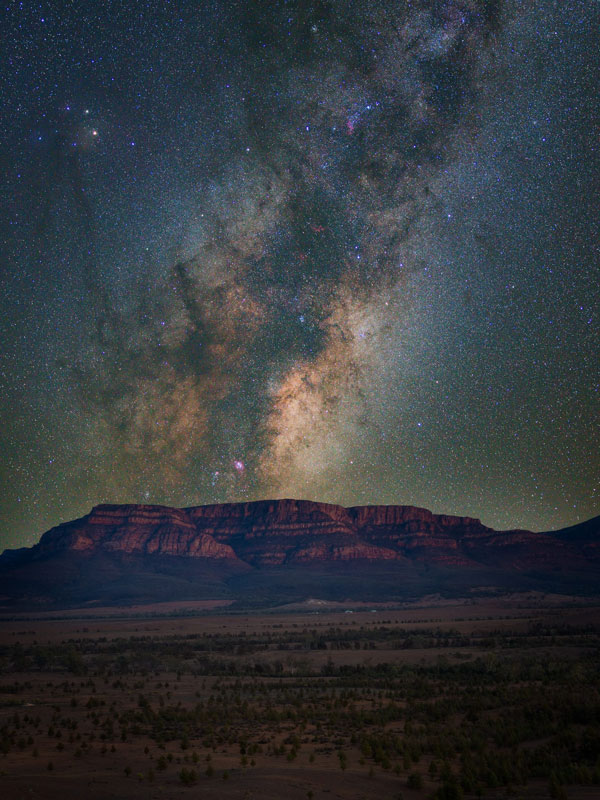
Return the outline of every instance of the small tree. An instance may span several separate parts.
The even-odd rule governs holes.
[[[411,789],[418,790],[423,789],[423,779],[420,773],[416,772],[412,772],[408,777],[407,782],[407,787]]]

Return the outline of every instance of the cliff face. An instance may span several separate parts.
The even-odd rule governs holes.
[[[39,554],[47,555],[60,550],[92,553],[98,550],[131,554],[153,554],[196,558],[235,559],[235,553],[228,545],[217,542],[210,535],[199,532],[187,513],[183,510],[158,506],[136,505],[102,505],[94,508],[86,517],[57,527],[45,533],[37,547]]]
[[[61,525],[47,532],[32,552],[35,557],[68,551],[91,554],[95,552],[172,556],[244,563],[253,567],[330,562],[382,561],[393,562],[417,561],[450,566],[491,565],[524,569],[567,562],[575,566],[583,559],[599,558],[594,536],[588,533],[583,537],[533,533],[528,531],[495,531],[473,518],[434,514],[425,509],[408,506],[370,506],[349,508],[310,501],[286,499],[247,503],[212,505],[180,509],[148,505],[100,505],[81,519]]]
[[[600,517],[569,529],[550,533],[522,531],[495,531],[473,518],[434,514],[425,509],[408,506],[374,506],[345,508],[335,505],[299,500],[277,500],[248,503],[214,505],[180,509],[150,505],[100,505],[80,519],[59,525],[46,533],[35,547],[0,555],[0,608],[84,607],[194,600],[229,601],[250,607],[288,602],[314,597],[347,602],[348,598],[364,601],[392,601],[434,594],[468,597],[474,592],[538,590],[571,594],[597,593],[600,582]]]
[[[291,563],[307,563],[313,561],[341,561],[361,559],[395,559],[398,555],[394,550],[376,546],[362,539],[359,528],[349,510],[337,505],[295,500],[278,500],[251,503],[189,508],[187,512],[200,531],[211,536],[217,541],[231,546],[239,558],[255,566]]]
[[[410,506],[368,506],[349,509],[361,531],[363,538],[379,546],[388,547],[401,552],[407,557],[414,559],[423,559],[443,564],[468,566],[471,562],[470,553],[461,545],[470,536],[481,537],[494,532],[475,518],[444,515],[436,515],[426,509]]]

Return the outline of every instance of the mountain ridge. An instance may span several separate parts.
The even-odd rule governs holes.
[[[472,517],[437,514],[416,506],[380,505],[346,507],[307,500],[283,499],[177,508],[150,504],[101,504],[79,519],[65,522],[47,531],[33,548],[7,551],[0,557],[0,595],[9,603],[24,598],[62,602],[85,601],[86,593],[105,595],[107,585],[115,595],[152,597],[157,592],[160,597],[230,595],[242,601],[253,595],[299,597],[319,572],[331,586],[331,595],[374,594],[413,595],[439,588],[449,592],[466,592],[487,582],[500,587],[579,586],[584,591],[591,591],[600,577],[600,516],[564,530],[538,533],[519,529],[496,531]],[[62,586],[51,579],[62,574]],[[99,574],[105,575],[106,587],[99,580]]]

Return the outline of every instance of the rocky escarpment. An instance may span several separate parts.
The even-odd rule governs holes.
[[[149,505],[100,505],[81,519],[61,525],[47,532],[33,551],[36,557],[66,551],[92,554],[96,552],[172,556],[199,559],[237,561],[255,567],[332,562],[380,561],[385,562],[419,561],[449,566],[500,565],[523,569],[552,563],[577,565],[583,559],[597,558],[596,538],[586,529],[586,536],[535,533],[523,530],[495,531],[474,518],[434,514],[426,509],[410,506],[369,506],[346,508],[336,505],[302,500],[285,499],[243,503],[221,504],[180,509]]]
[[[207,533],[199,532],[185,510],[159,506],[139,505],[102,505],[94,508],[86,517],[54,528],[44,534],[36,550],[39,555],[47,555],[60,550],[70,550],[75,552],[92,553],[98,550],[126,554],[163,555],[194,558],[235,559],[236,555],[230,546],[217,541]]]
[[[600,582],[600,517],[566,530],[539,534],[523,530],[495,531],[474,518],[434,514],[426,509],[409,506],[372,506],[345,508],[325,503],[289,499],[204,506],[179,509],[153,505],[100,505],[82,518],[58,526],[45,533],[36,546],[0,555],[0,607],[77,607],[210,599],[253,607],[313,597],[341,600],[396,600],[438,593],[471,597],[472,591],[512,591],[530,589],[571,594],[596,592]]]
[[[475,518],[433,514],[427,509],[411,506],[367,506],[348,509],[366,540],[382,547],[390,547],[403,553],[405,557],[426,559],[441,563],[460,565],[468,565],[471,561],[469,553],[463,549],[463,543],[471,534],[478,537],[485,536],[487,532],[496,533]]]
[[[291,563],[305,563],[313,561],[384,560],[397,559],[400,554],[393,549],[377,545],[363,539],[359,527],[349,510],[336,505],[300,500],[285,499],[250,503],[195,507],[186,510],[199,530],[210,535],[217,541],[231,546],[239,558],[255,566]]]

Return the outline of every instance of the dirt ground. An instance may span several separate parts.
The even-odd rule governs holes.
[[[244,616],[198,608],[176,617],[177,607],[110,610],[101,614],[22,616],[0,622],[0,799],[141,798],[325,798],[419,800],[427,798],[513,797],[588,800],[600,797],[600,771],[589,754],[576,762],[586,743],[599,741],[597,717],[574,719],[561,739],[564,689],[578,683],[590,706],[597,702],[597,657],[600,650],[600,604],[530,595],[491,601],[395,608],[312,608]],[[534,748],[542,771],[548,747],[573,783],[549,773],[516,785],[502,777],[503,763]],[[533,714],[547,714],[548,737],[541,725],[494,740],[494,722],[510,720],[513,690]],[[496,759],[497,787],[479,763],[471,769],[469,747],[477,747],[476,759]],[[466,709],[474,680],[481,699],[476,709]],[[489,741],[480,743],[481,731],[489,730]],[[455,743],[449,750],[444,744],[445,735]],[[545,697],[557,699],[548,711]]]

